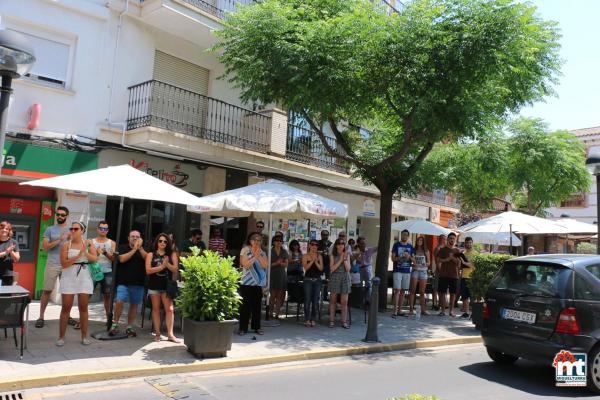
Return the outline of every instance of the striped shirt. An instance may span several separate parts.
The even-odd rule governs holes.
[[[226,244],[224,239],[220,238],[211,238],[209,239],[208,248],[209,250],[217,252],[220,256],[223,256],[226,248]]]
[[[267,276],[266,271],[260,264],[259,260],[255,260],[253,264],[250,268],[244,268],[242,278],[242,285],[255,286],[266,286]],[[241,256],[245,256],[249,258],[253,256],[251,247],[247,246],[241,250]],[[266,253],[262,250],[260,256],[266,257]]]

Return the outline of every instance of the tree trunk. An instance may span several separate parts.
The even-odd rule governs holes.
[[[376,263],[375,275],[380,278],[379,295],[379,303],[378,308],[384,311],[387,307],[387,299],[388,283],[387,279],[390,256],[391,225],[392,213],[393,192],[387,188],[379,188],[381,197],[380,200],[380,223],[378,247]]]

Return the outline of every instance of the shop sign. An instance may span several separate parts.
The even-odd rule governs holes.
[[[23,201],[22,199],[18,199],[12,198],[10,201],[9,208],[9,212],[12,214],[22,214],[23,212]]]
[[[151,156],[139,153],[111,150],[103,150],[99,155],[99,163],[100,167],[104,167],[127,164],[156,178],[177,187],[192,193],[198,194],[203,192],[204,176],[205,171],[197,168],[193,164],[177,162],[170,159]]]
[[[97,155],[93,153],[89,153],[46,147],[7,140],[5,147],[5,163],[1,170],[2,174],[26,178],[36,178],[36,179],[92,170],[97,168]]]
[[[375,217],[376,213],[375,208],[375,201],[371,199],[365,199],[363,203],[363,216],[371,217]]]
[[[430,219],[429,217],[430,222],[437,223],[439,224],[441,219],[440,213],[440,209],[439,208],[431,207],[430,210]]]

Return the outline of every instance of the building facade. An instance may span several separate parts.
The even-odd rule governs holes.
[[[118,208],[117,200],[91,194],[39,190],[21,186],[17,192],[15,182],[111,165],[128,164],[198,196],[245,186],[269,178],[281,179],[295,186],[347,203],[350,215],[347,221],[277,221],[290,231],[289,239],[319,235],[319,229],[346,230],[353,236],[364,235],[374,244],[378,238],[379,201],[377,189],[350,177],[348,167],[327,155],[314,133],[294,115],[272,107],[260,109],[255,105],[242,103],[236,90],[220,77],[224,71],[215,54],[207,51],[216,41],[213,32],[221,28],[225,12],[233,10],[240,0],[76,0],[58,2],[47,0],[24,0],[0,3],[0,28],[15,30],[28,36],[36,52],[37,61],[30,74],[16,81],[8,121],[8,145],[34,152],[65,152],[72,155],[37,159],[36,174],[9,173],[12,147],[0,180],[1,198],[9,205],[0,211],[8,220],[15,219],[13,201],[33,199],[38,203],[27,212],[38,219],[30,228],[34,238],[39,238],[46,205],[66,204],[72,208],[72,217],[93,223],[105,218],[114,225]],[[169,203],[127,200],[122,234],[131,229],[140,230],[145,238],[151,238],[160,232],[171,231],[181,240],[191,228],[202,227],[207,240],[210,227],[217,225],[224,229],[232,254],[238,251],[255,222],[252,218],[228,219],[191,214],[182,206]],[[394,201],[393,212],[396,220],[404,218],[423,218],[452,227],[452,216],[458,212],[458,205],[452,197],[439,191]],[[380,3],[393,12],[394,1]]]

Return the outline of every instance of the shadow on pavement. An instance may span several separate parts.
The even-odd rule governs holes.
[[[518,360],[514,365],[510,366],[501,365],[491,362],[478,363],[460,367],[461,370],[477,377],[533,395],[540,396],[558,396],[567,398],[582,397],[597,397],[583,387],[556,387],[554,378],[555,374],[553,368],[531,362],[524,360]]]

